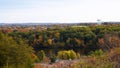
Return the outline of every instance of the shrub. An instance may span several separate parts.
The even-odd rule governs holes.
[[[59,51],[58,54],[58,58],[61,59],[68,60],[72,59],[72,60],[76,58],[77,57],[75,52],[73,50],[70,50],[66,51]]]
[[[75,52],[73,50],[69,50],[70,55],[69,59],[73,59],[72,60],[76,58],[77,57]]]
[[[91,56],[102,56],[103,54],[103,52],[100,48],[99,50],[93,51],[92,51],[88,54]]]
[[[81,60],[81,61],[76,63],[76,65],[75,63],[73,68],[114,68],[114,63],[113,63],[109,61],[104,61],[97,58],[95,59],[96,58],[91,57],[90,59]],[[92,60],[94,59],[94,61]]]
[[[46,57],[45,54],[46,53],[42,50],[40,51],[37,52],[38,59],[39,57],[40,62],[43,62],[45,57]]]
[[[53,57],[52,55],[50,59],[52,64],[53,63],[56,61],[56,56],[54,54]]]
[[[77,53],[77,59],[80,59],[80,53]]]

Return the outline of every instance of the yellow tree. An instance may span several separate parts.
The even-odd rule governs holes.
[[[51,45],[52,45],[53,41],[52,39],[48,39],[48,44]]]

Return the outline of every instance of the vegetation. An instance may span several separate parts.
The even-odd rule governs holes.
[[[54,29],[50,29],[39,31],[35,30],[37,31],[22,32],[18,31],[11,32],[10,31],[9,36],[12,36],[14,40],[15,40],[18,44],[20,39],[24,40],[28,45],[33,47],[35,51],[38,51],[42,49],[43,48],[67,48],[65,49],[72,48],[79,48],[81,49],[83,54],[87,54],[91,51],[97,50],[103,48],[101,49],[107,50],[104,48],[108,48],[107,43],[111,43],[110,46],[111,44],[110,48],[113,44],[113,43],[116,43],[116,40],[119,40],[120,32],[120,27],[117,25],[108,25],[106,26],[94,26],[90,27],[92,26],[80,27],[70,27],[59,29],[57,27]],[[114,40],[115,41],[110,41],[111,37],[112,36]],[[113,48],[114,47],[117,45],[114,44]],[[110,39],[107,39],[108,38]]]
[[[91,56],[102,56],[104,54],[102,50],[100,49],[98,50],[92,51],[88,54]]]
[[[45,53],[42,49],[41,51],[37,52],[37,55],[40,61],[43,62],[44,62],[44,60],[46,56],[45,57]]]
[[[75,64],[75,68],[100,68],[110,68],[119,67],[119,61],[120,59],[118,59],[120,55],[120,25],[97,25],[99,26],[94,26],[74,27],[76,26],[71,27],[67,27],[59,29],[60,28],[49,28],[45,30],[38,30],[36,29],[35,31],[31,30],[28,31],[26,28],[25,31],[15,30],[11,31],[7,31],[9,32],[2,30],[0,32],[0,65],[1,67],[5,67],[7,68],[11,66],[20,67],[20,66],[27,68],[31,68],[33,63],[38,62],[36,63],[43,62],[48,62],[49,64],[50,60],[53,64],[57,59],[65,60],[69,60],[80,59],[80,62]],[[44,50],[47,49],[64,49],[60,51],[51,52],[50,54]],[[79,53],[75,51],[73,51],[77,49],[79,49]]]
[[[71,60],[76,59],[76,53],[72,50],[68,50],[70,51],[59,51],[58,54],[58,58],[60,59],[67,60]]]
[[[90,61],[85,62],[87,61],[81,61],[75,64],[73,68],[114,68],[114,63],[107,61],[101,61],[100,59],[96,59],[90,58],[92,59],[86,59]],[[72,68],[71,66],[70,68]]]
[[[57,57],[54,55],[50,57],[51,63],[54,63],[56,61]]]
[[[34,52],[31,47],[30,47],[25,44],[23,44],[22,41],[20,41],[21,43],[18,44],[10,37],[1,33],[0,34],[0,59],[1,57],[0,62],[0,66],[3,67],[5,66],[8,67],[12,65],[16,65],[17,68],[17,65],[22,65],[31,64],[33,60],[32,59],[32,53],[34,53]]]

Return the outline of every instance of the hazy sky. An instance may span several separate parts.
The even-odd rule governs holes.
[[[98,19],[101,19],[103,21],[120,21],[120,0],[0,0],[0,23],[5,23],[5,22],[9,23],[13,23],[18,22],[18,23],[23,22],[62,22],[60,23],[67,22],[87,22],[89,21],[94,22]]]

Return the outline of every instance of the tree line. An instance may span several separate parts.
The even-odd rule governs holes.
[[[101,44],[100,40],[104,38],[105,38],[108,34],[110,38],[111,35],[115,35],[118,36],[118,39],[120,34],[120,29],[119,25],[111,25],[103,26],[105,25],[101,25],[99,26],[94,26],[78,27],[72,27],[62,28],[60,29],[56,27],[55,29],[49,29],[41,31],[35,31],[23,32],[15,31],[8,34],[13,37],[16,42],[19,43],[20,38],[21,39],[25,41],[28,45],[33,47],[35,51],[37,51],[41,49],[42,48],[78,48],[82,49],[84,53],[89,53],[87,52],[91,51],[101,48],[101,46],[98,46]]]

